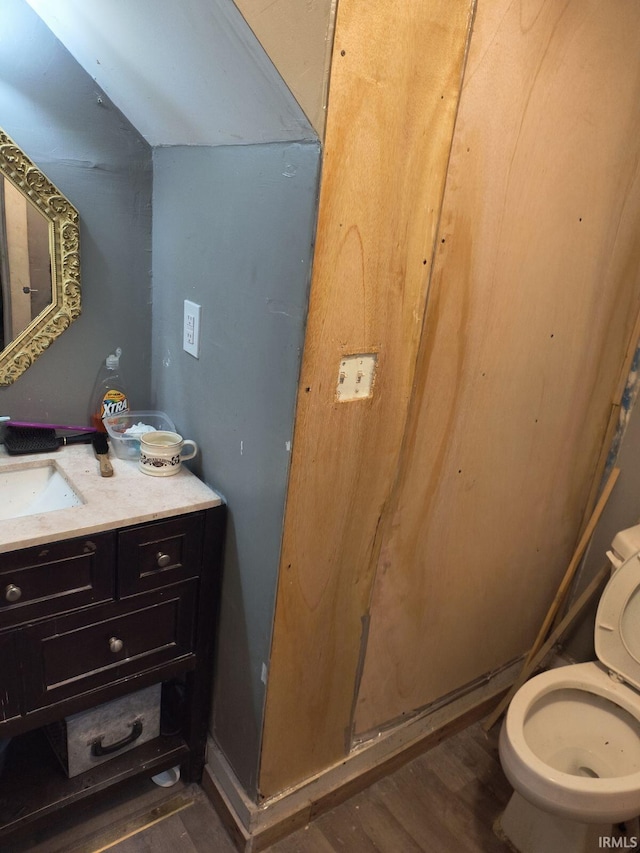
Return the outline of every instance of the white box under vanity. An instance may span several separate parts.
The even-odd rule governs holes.
[[[0,738],[12,737],[0,781],[0,840],[44,817],[135,776],[152,776],[179,764],[184,781],[199,781],[204,763],[213,667],[213,650],[226,509],[220,497],[185,468],[170,478],[145,477],[134,463],[112,458],[114,477],[102,478],[91,446],[66,447],[53,454],[11,457],[0,449],[0,492],[4,475],[28,478],[30,469],[45,468],[43,476],[62,477],[75,497],[69,505],[30,514],[0,519]],[[43,727],[158,684],[179,690],[181,701],[169,727],[152,739],[128,749],[69,779],[46,740]]]

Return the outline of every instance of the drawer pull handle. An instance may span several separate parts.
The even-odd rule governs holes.
[[[22,593],[21,589],[17,586],[13,584],[9,584],[5,590],[5,595],[6,601],[13,603],[18,601],[21,597]]]
[[[162,552],[158,552],[156,556],[157,562],[158,567],[163,568],[167,567],[171,563],[171,559],[170,555]]]
[[[95,757],[106,755],[117,751],[129,745],[139,738],[143,730],[143,725],[141,720],[136,720],[132,726],[130,734],[125,737],[121,740],[107,746],[103,746],[102,741],[102,737],[93,742],[91,746],[91,754]]]
[[[123,648],[123,641],[120,639],[112,636],[109,640],[109,647],[111,652],[115,654],[119,653]]]

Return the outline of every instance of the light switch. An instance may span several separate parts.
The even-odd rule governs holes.
[[[337,386],[337,401],[344,402],[365,399],[372,396],[377,358],[377,354],[361,354],[342,357],[340,362]]]

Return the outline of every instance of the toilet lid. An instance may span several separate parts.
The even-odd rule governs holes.
[[[601,596],[595,622],[595,649],[597,657],[607,668],[621,676],[628,683],[640,690],[640,554],[635,554],[625,561],[613,574]]]

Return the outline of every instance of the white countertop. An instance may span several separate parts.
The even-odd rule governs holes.
[[[100,477],[98,462],[90,445],[69,445],[51,453],[20,455],[10,455],[0,445],[0,473],[9,470],[52,463],[85,503],[79,506],[0,521],[0,553],[60,540],[201,510],[221,504],[222,498],[183,466],[177,474],[165,477],[150,476],[139,471],[136,462],[119,459],[110,451],[109,457],[114,469],[113,477]]]

